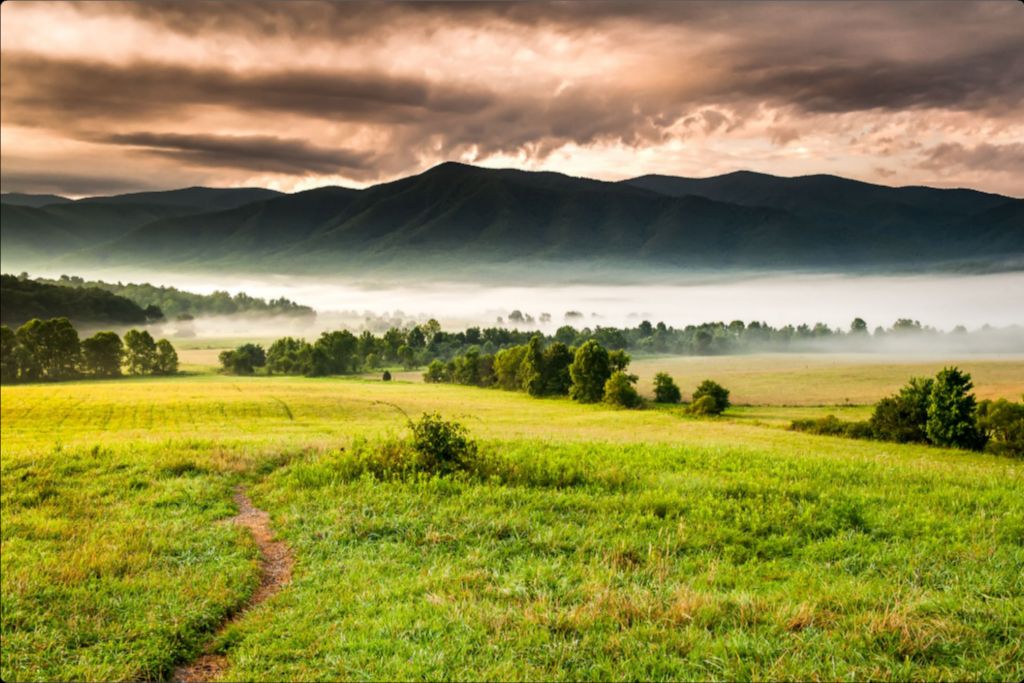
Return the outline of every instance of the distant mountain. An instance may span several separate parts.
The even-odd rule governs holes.
[[[994,262],[1024,262],[1024,200],[966,190],[885,187],[829,176],[786,178],[743,172],[705,179],[647,176],[620,182],[606,182],[558,174],[486,169],[448,162],[415,176],[359,190],[329,187],[288,195],[275,194],[212,209],[196,210],[200,195],[211,205],[214,197],[201,188],[78,201],[60,214],[61,207],[3,207],[4,265],[17,268],[6,255],[8,245],[29,253],[61,253],[66,262],[250,269],[269,268],[284,272],[373,270],[383,273],[438,272],[558,263],[700,268],[919,269],[960,263],[979,268]],[[81,210],[91,206],[151,213],[134,217],[87,218]]]
[[[90,197],[79,200],[79,203],[128,204],[140,204],[184,207],[201,210],[212,211],[232,208],[253,202],[282,196],[282,192],[261,188],[221,188],[191,187],[177,190],[143,192],[109,196]]]
[[[74,202],[71,199],[57,195],[47,194],[2,193],[0,196],[0,202],[7,204],[13,205],[33,207],[40,207],[54,204],[67,203]]]
[[[215,188],[194,187],[178,190],[136,193],[103,197],[92,197],[74,201],[63,198],[63,202],[35,205],[7,201],[7,194],[0,209],[0,247],[5,253],[5,264],[12,258],[36,258],[47,254],[75,252],[122,237],[138,227],[167,217],[199,214],[231,208],[283,195],[279,192],[258,188]],[[16,195],[15,198],[40,198],[52,195]]]

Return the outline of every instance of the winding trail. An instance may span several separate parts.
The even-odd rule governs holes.
[[[260,581],[258,587],[244,607],[223,622],[201,656],[190,664],[179,667],[174,671],[171,680],[177,683],[196,683],[215,680],[227,666],[227,657],[209,651],[218,636],[240,619],[251,609],[271,597],[290,581],[294,559],[290,549],[281,541],[274,540],[268,513],[254,506],[242,487],[238,487],[233,498],[239,509],[238,514],[231,519],[232,523],[247,528],[252,535],[260,550]]]

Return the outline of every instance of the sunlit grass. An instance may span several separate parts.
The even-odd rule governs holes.
[[[293,583],[245,617],[222,640],[231,679],[588,678],[638,679],[836,678],[1020,680],[1024,662],[1024,462],[923,447],[813,436],[783,429],[790,419],[835,413],[844,419],[864,419],[869,406],[739,407],[719,419],[690,419],[677,406],[625,411],[492,390],[354,379],[245,378],[205,375],[3,387],[0,474],[2,481],[2,679],[155,679],[195,653],[221,618],[244,602],[256,581],[255,548],[243,533],[220,521],[232,515],[231,488],[244,482],[297,554]],[[414,415],[431,410],[466,423],[485,456],[522,464],[515,475],[486,480],[414,478],[380,481],[346,466],[354,442],[403,436],[405,418],[391,403]]]

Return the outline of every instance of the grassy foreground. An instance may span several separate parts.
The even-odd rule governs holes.
[[[246,536],[228,524],[233,485],[244,483],[297,555],[293,583],[234,626],[220,644],[230,659],[226,679],[289,680],[448,678],[529,679],[864,679],[1020,680],[1024,675],[1024,462],[922,447],[811,436],[778,428],[791,417],[823,415],[834,408],[747,407],[722,420],[694,420],[673,409],[622,411],[475,388],[330,379],[202,376],[8,387],[2,390],[2,552],[0,676],[5,680],[159,678],[196,653],[222,618],[243,603],[257,581],[256,550]],[[433,409],[467,424],[487,457],[513,464],[516,476],[485,481],[422,478],[381,482],[353,468],[351,452],[403,432],[403,416],[384,401],[414,414]]]

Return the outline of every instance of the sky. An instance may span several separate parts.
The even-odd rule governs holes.
[[[616,180],[651,173],[704,177],[743,169],[788,176],[828,173],[884,184],[966,187],[1024,197],[1024,5],[1016,0],[867,2],[455,3],[376,4],[299,2],[13,2],[0,5],[0,183],[4,192],[54,193],[79,196],[198,185],[267,187],[290,192],[326,185],[361,187],[417,173],[446,160]]]

